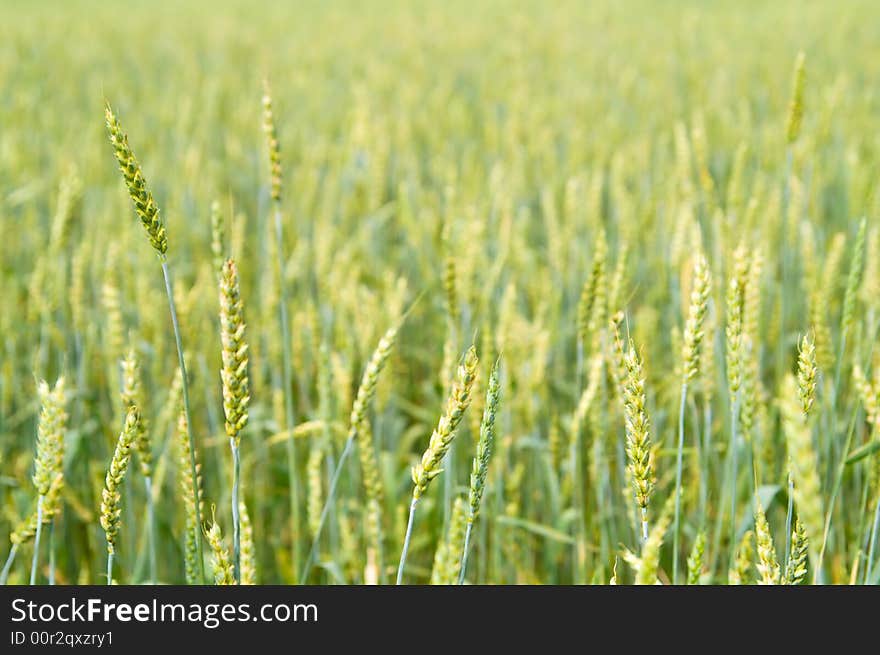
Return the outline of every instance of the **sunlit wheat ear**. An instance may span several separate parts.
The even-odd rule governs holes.
[[[271,89],[268,80],[264,80],[263,111],[263,127],[265,134],[268,148],[270,168],[271,186],[271,197],[274,202],[280,203],[282,191],[282,170],[280,154],[280,149],[274,117]]]
[[[785,569],[782,583],[788,585],[798,585],[802,583],[806,577],[808,566],[807,560],[808,558],[809,540],[803,525],[799,519],[798,519],[792,532],[791,539],[791,553]]]
[[[688,317],[685,325],[682,354],[684,382],[688,383],[698,375],[704,335],[704,325],[711,289],[711,274],[706,259],[702,254],[698,254],[696,258],[693,289],[691,293]]]
[[[63,473],[63,462],[65,441],[64,437],[67,423],[65,381],[60,377],[52,388],[43,380],[38,385],[38,394],[41,406],[37,430],[37,448],[33,481],[38,496],[47,496],[57,475]]]
[[[159,213],[159,209],[148,187],[140,166],[128,143],[128,138],[108,102],[105,108],[105,117],[111,143],[130,197],[134,205],[137,214],[145,228],[151,244],[160,256],[164,258],[168,246],[166,232]]]
[[[706,536],[704,531],[698,533],[687,561],[687,567],[688,571],[687,580],[687,585],[699,585],[703,567],[703,563],[706,541]]]
[[[444,412],[436,428],[430,438],[428,446],[420,461],[412,470],[412,477],[414,485],[413,498],[417,500],[423,495],[429,484],[442,470],[440,466],[445,455],[449,449],[456,434],[456,430],[470,402],[470,394],[476,373],[478,361],[475,347],[471,346],[460,365]]]
[[[221,357],[222,361],[221,378],[226,433],[229,440],[233,459],[232,508],[233,530],[233,558],[236,580],[240,580],[240,519],[239,515],[240,445],[241,432],[247,424],[249,403],[248,346],[245,340],[245,326],[237,267],[233,258],[225,260],[220,277],[220,299]]]
[[[804,335],[800,343],[798,355],[797,390],[804,416],[808,415],[813,405],[815,397],[817,374],[816,350],[813,341],[808,335]]]
[[[642,360],[631,341],[628,350],[624,355],[625,377],[623,387],[623,395],[626,435],[626,451],[628,462],[627,468],[641,518],[642,540],[648,541],[648,523],[647,518],[649,501],[654,489],[654,467],[650,429],[650,421],[647,411],[645,389],[645,378],[642,368]]]
[[[210,528],[206,531],[206,535],[211,551],[211,562],[214,579],[216,585],[232,585],[236,584],[231,560],[228,549],[225,544],[223,538],[220,527],[213,516]]]
[[[780,569],[768,522],[760,502],[756,497],[755,502],[755,527],[757,547],[757,560],[756,565],[759,575],[758,585],[779,585]]]
[[[795,64],[792,87],[786,123],[786,137],[788,145],[794,143],[797,139],[800,133],[804,108],[805,64],[805,55],[801,51],[797,56]]]
[[[221,375],[226,434],[238,446],[240,439],[240,434],[248,420],[248,407],[250,399],[248,369],[248,346],[245,340],[245,324],[243,314],[243,304],[240,293],[237,265],[233,259],[227,259],[223,266],[220,282],[220,324],[221,328],[222,362]]]

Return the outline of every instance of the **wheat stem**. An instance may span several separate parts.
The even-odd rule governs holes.
[[[401,585],[412,534],[415,512],[419,499],[418,497],[414,497],[410,504],[408,521],[397,573],[396,585]]]
[[[230,445],[233,461],[233,472],[232,495],[231,503],[232,507],[233,531],[233,566],[234,576],[236,583],[241,584],[241,528],[239,508],[240,455],[239,447],[235,444],[235,439],[230,438]]]
[[[34,539],[34,546],[29,583],[34,586],[36,580],[42,524],[43,522],[43,506],[45,495],[40,494],[38,498],[37,507],[37,517],[35,534]]]
[[[195,444],[192,429],[191,415],[188,386],[188,380],[180,330],[173,293],[169,268],[166,260],[162,259],[161,264],[176,345],[179,366],[181,373],[181,387],[189,448],[191,473],[193,480],[198,480],[198,474],[195,456]],[[201,519],[198,495],[194,495],[196,531],[195,537],[197,554],[201,579],[205,580],[202,539],[201,532]]]
[[[461,585],[464,583],[469,552],[469,547],[473,524],[472,520],[467,522],[465,535],[460,568],[458,580],[458,584]]]
[[[55,550],[55,524],[54,520],[50,520],[49,527],[49,559],[48,582],[50,586],[55,586],[55,569],[56,565]]]
[[[730,505],[731,510],[730,519],[730,538],[731,548],[735,546],[737,529],[736,520],[737,494],[738,460],[737,427],[737,416],[739,409],[739,391],[733,393],[733,399],[731,405],[731,438],[730,442],[731,454],[731,469],[730,492],[731,496]]]
[[[6,585],[10,571],[15,559],[18,550],[19,544],[15,543],[11,545],[8,557],[0,574],[0,585]]]
[[[155,524],[155,509],[152,488],[152,477],[148,476],[144,478],[147,510],[147,523],[150,577],[150,583],[154,585],[157,583],[157,566]]]
[[[357,433],[352,433],[348,438],[346,442],[328,486],[327,499],[324,504],[308,556],[299,579],[302,581],[306,580],[316,557],[320,536],[332,503],[337,485],[342,473],[344,463],[349,455]]]
[[[794,490],[794,484],[791,469],[790,457],[789,459],[789,469],[787,475],[787,494],[788,492],[786,519],[786,530],[785,553],[783,563],[784,567],[788,565],[789,560],[791,553],[791,533],[793,518],[793,510],[794,500],[793,496]]]

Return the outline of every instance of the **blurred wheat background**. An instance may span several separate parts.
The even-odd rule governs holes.
[[[0,4],[0,539],[11,546],[7,582],[107,583],[107,546],[116,540],[111,572],[116,582],[392,583],[400,561],[412,499],[418,499],[402,581],[492,584],[878,582],[878,505],[880,498],[880,354],[874,347],[880,314],[879,131],[880,28],[871,2],[327,2],[70,2]],[[196,527],[177,354],[161,267],[131,203],[104,123],[107,102],[123,127],[160,211],[188,379],[190,427],[200,467],[202,506]],[[352,418],[364,372],[386,330],[398,328],[368,400]],[[442,415],[463,409],[450,443],[431,437]],[[281,169],[271,169],[264,96],[270,99]],[[498,411],[483,414],[494,363],[498,362]],[[487,465],[475,516],[472,461]],[[243,310],[246,368],[235,335],[237,298]],[[247,417],[230,433],[229,407],[242,402]],[[234,490],[230,436],[239,443],[240,473]],[[481,423],[492,450],[479,450]],[[461,577],[465,530],[469,555]]]

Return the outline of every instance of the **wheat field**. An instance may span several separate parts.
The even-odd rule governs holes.
[[[880,574],[880,243],[879,59],[868,55],[880,34],[871,2],[502,2],[248,3],[236,0],[111,3],[74,1],[0,4],[0,540],[7,584],[877,584]]]

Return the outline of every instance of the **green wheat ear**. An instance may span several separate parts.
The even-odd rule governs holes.
[[[168,249],[166,231],[159,214],[159,208],[147,186],[147,182],[143,174],[140,166],[128,143],[128,138],[108,102],[105,107],[105,117],[111,143],[123,177],[125,184],[138,216],[147,232],[151,244],[163,260]]]
[[[703,563],[706,541],[706,537],[705,532],[701,531],[697,536],[694,542],[692,550],[687,561],[687,567],[688,571],[687,580],[687,585],[699,585],[703,567]]]
[[[274,116],[271,88],[268,80],[263,80],[264,94],[262,99],[263,107],[263,127],[266,138],[269,157],[271,184],[271,198],[276,203],[280,203],[282,191],[282,168],[280,154],[280,148]]]
[[[646,541],[649,537],[647,527],[647,512],[650,498],[654,490],[654,465],[650,429],[650,421],[647,411],[645,389],[645,379],[641,357],[631,342],[628,350],[623,356],[623,363],[625,371],[625,378],[623,382],[623,391],[626,437],[626,453],[628,460],[628,470],[636,501],[641,513],[642,538]]]
[[[467,523],[472,524],[478,516],[483,495],[496,431],[495,423],[500,401],[500,389],[499,376],[500,358],[492,367],[488,381],[485,405],[479,431],[479,439],[475,456],[473,460],[469,487]]]
[[[38,384],[38,393],[41,404],[37,433],[37,450],[33,480],[38,496],[47,496],[56,477],[63,473],[64,445],[64,436],[68,417],[65,410],[66,398],[64,378],[59,378],[52,389],[44,380]]]
[[[800,585],[806,577],[808,565],[808,561],[809,540],[807,536],[806,531],[800,519],[797,519],[791,538],[791,554],[787,563],[784,575],[782,579],[782,583],[788,585]]]
[[[414,484],[413,498],[418,499],[423,495],[431,481],[441,472],[440,465],[456,434],[457,427],[470,403],[471,390],[475,379],[478,360],[475,347],[471,346],[467,352],[463,361],[459,366],[457,376],[448,399],[446,408],[430,438],[429,444],[420,461],[412,470],[412,479]]]
[[[206,536],[212,552],[211,559],[212,568],[216,585],[236,585],[233,569],[232,561],[227,547],[224,542],[221,530],[214,517],[212,517],[212,523],[210,527],[206,532]]]
[[[224,262],[220,280],[220,316],[222,353],[222,366],[221,373],[226,435],[238,445],[241,432],[248,422],[249,389],[248,364],[248,345],[244,339],[246,327],[243,314],[243,304],[240,292],[237,265],[231,257]]]
[[[120,525],[121,509],[121,493],[120,489],[127,471],[132,449],[138,434],[140,417],[137,407],[132,406],[128,410],[124,425],[117,441],[116,447],[105,480],[105,486],[102,492],[100,523],[105,532],[108,553],[112,555],[115,551],[116,541]]]

